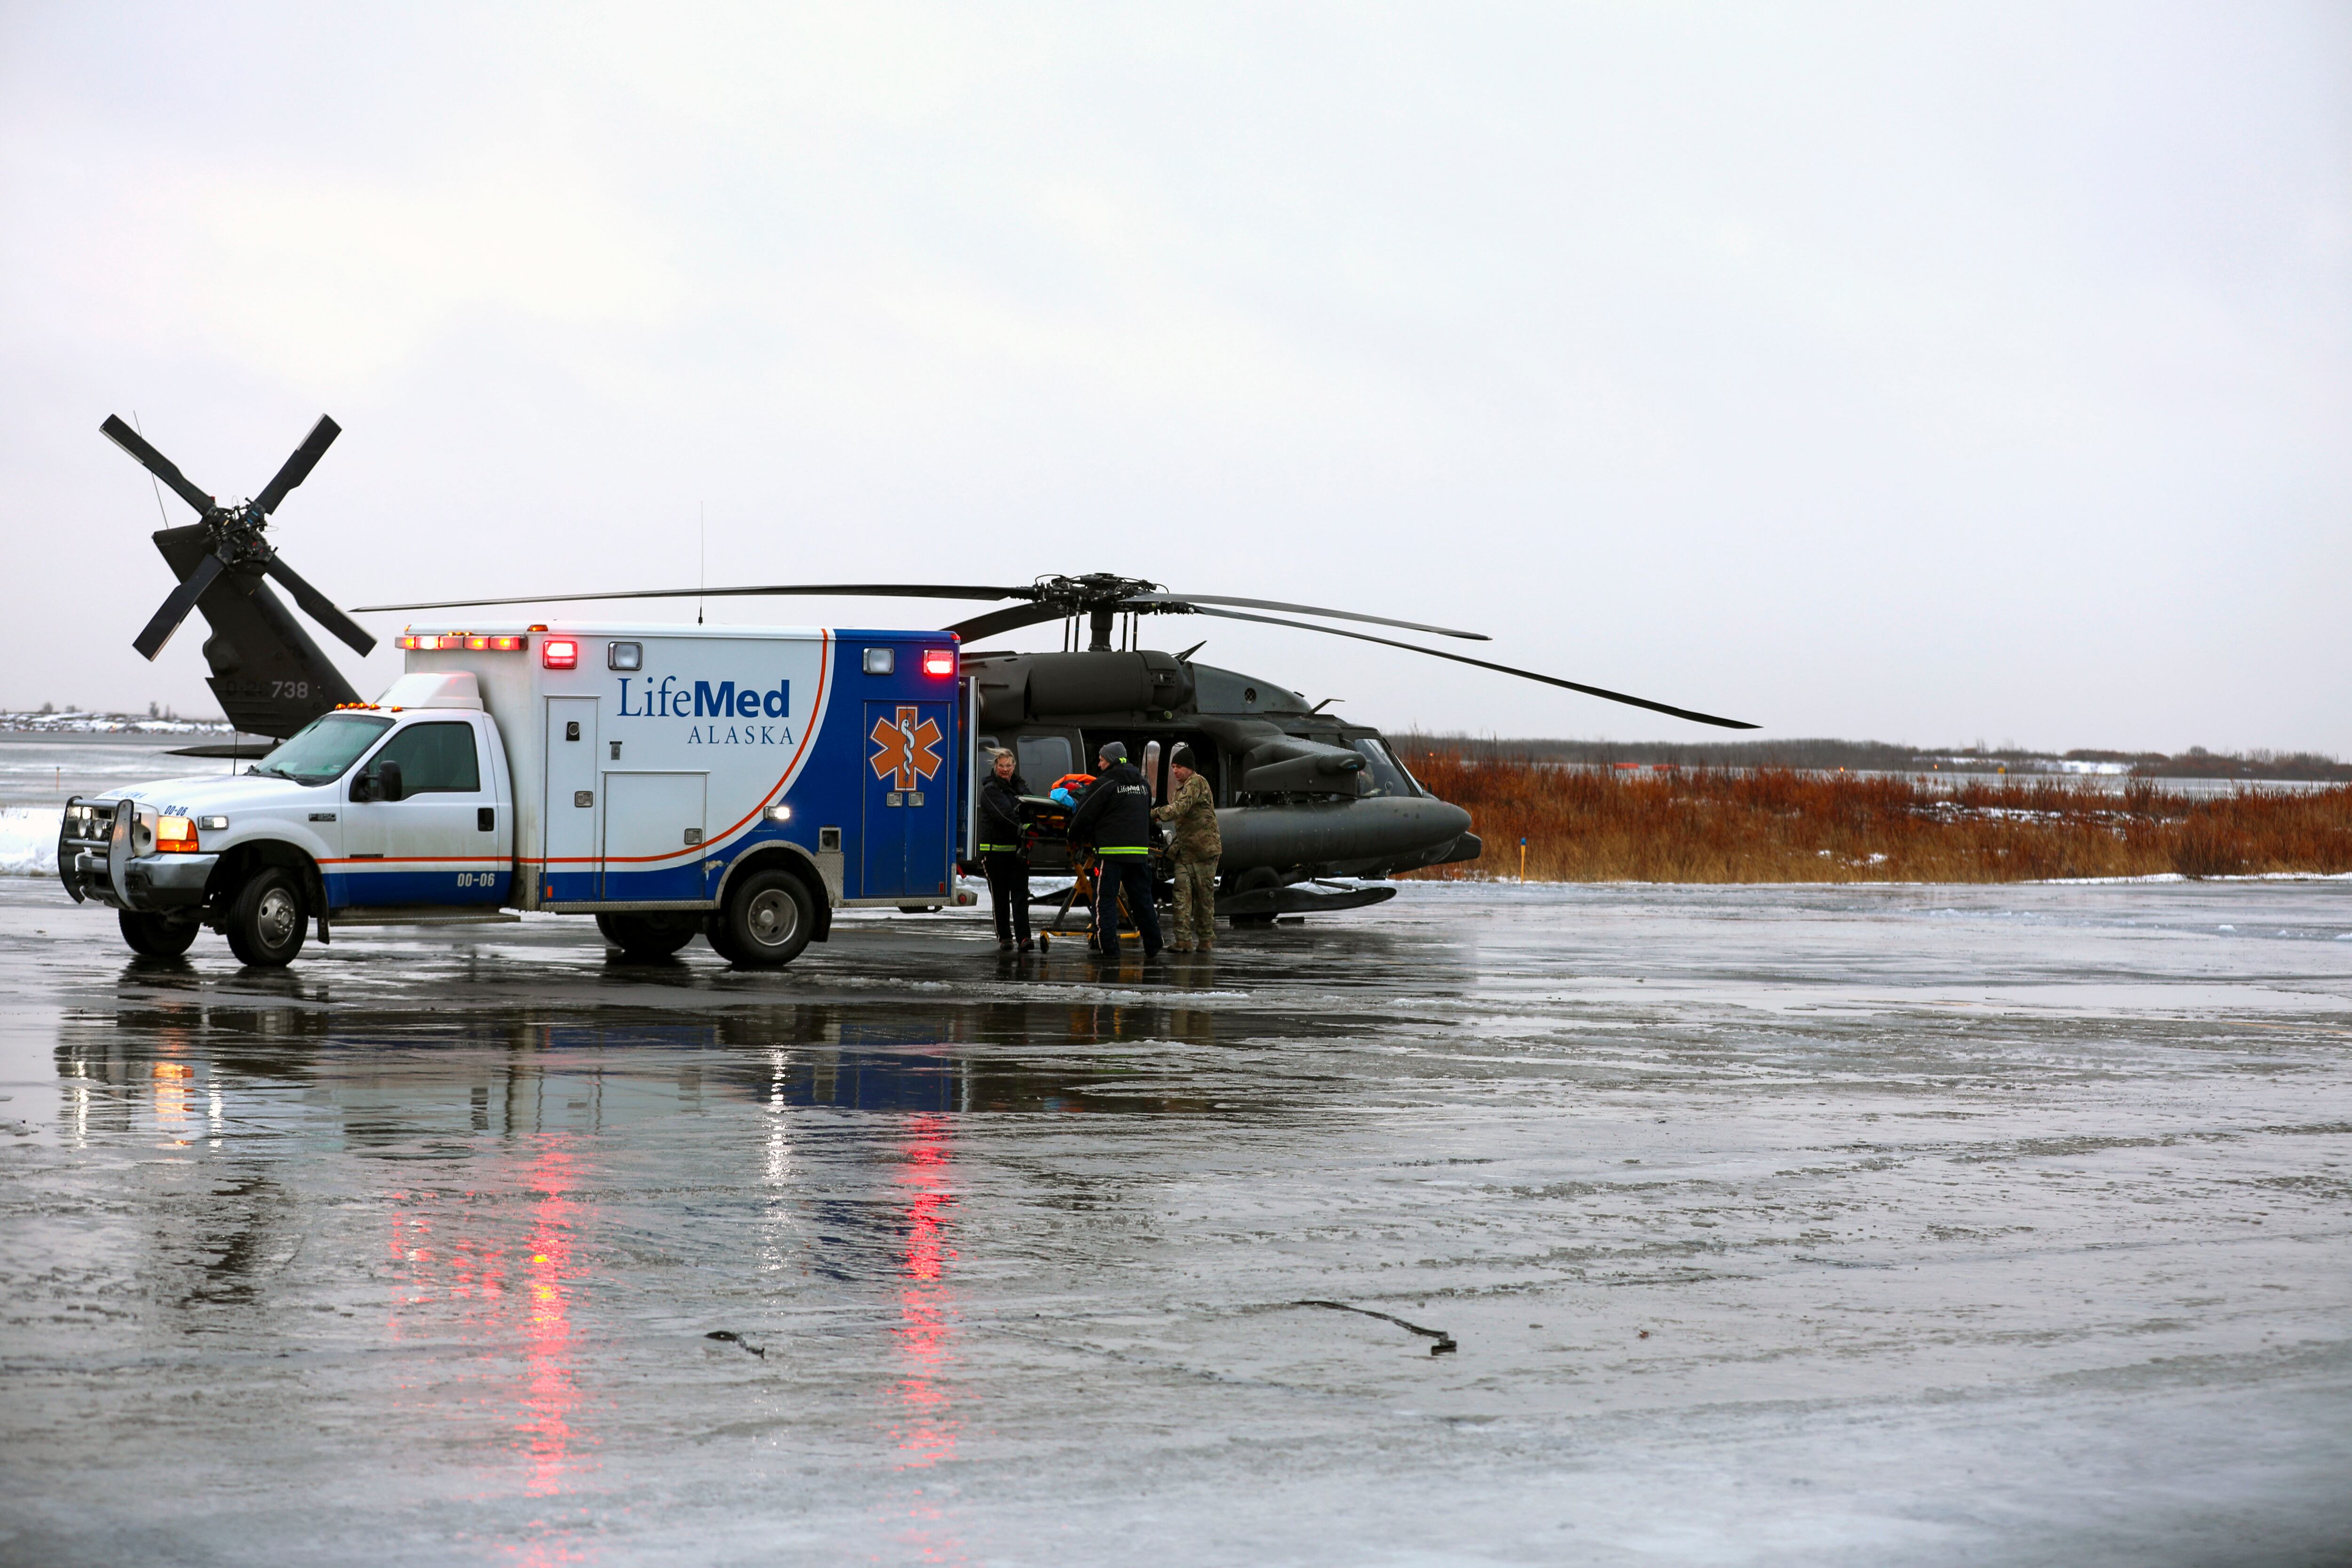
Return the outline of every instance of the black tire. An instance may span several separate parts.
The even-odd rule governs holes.
[[[713,951],[730,965],[741,965],[743,963],[729,934],[726,917],[723,911],[715,911],[704,918],[703,933]]]
[[[306,909],[300,883],[292,872],[281,867],[266,867],[256,872],[238,890],[230,905],[225,931],[234,953],[244,964],[259,967],[284,967],[300,952],[306,934]]]
[[[190,949],[200,929],[200,921],[194,917],[175,917],[124,910],[119,912],[119,925],[124,942],[136,952],[143,956],[169,959],[182,956]]]
[[[702,928],[701,919],[689,913],[599,913],[594,918],[601,933],[633,961],[650,962],[669,958],[688,944]]]
[[[762,968],[782,966],[799,955],[814,935],[815,919],[814,900],[805,883],[797,876],[784,870],[765,870],[751,874],[730,890],[725,905],[712,920],[711,943],[730,963],[740,967]]]

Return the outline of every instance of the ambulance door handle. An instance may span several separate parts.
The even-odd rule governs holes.
[[[593,791],[589,790],[574,791],[573,799],[575,808],[589,808],[594,805]]]
[[[581,738],[581,730],[579,721],[566,721],[566,730],[565,738],[566,742],[578,742]]]

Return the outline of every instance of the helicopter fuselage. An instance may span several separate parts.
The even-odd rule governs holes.
[[[1065,773],[1089,773],[1103,744],[1120,742],[1161,800],[1169,794],[1169,756],[1179,743],[1189,747],[1218,805],[1223,847],[1221,895],[1255,893],[1322,878],[1379,879],[1409,869],[1477,858],[1481,848],[1467,813],[1423,790],[1379,731],[1310,708],[1302,695],[1266,680],[1154,650],[1093,649],[1049,653],[965,652],[961,664],[976,685],[978,745],[1011,751],[1028,785],[1041,793]]]

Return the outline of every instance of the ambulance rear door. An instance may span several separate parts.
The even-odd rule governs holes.
[[[860,852],[862,898],[933,903],[949,899],[955,820],[955,780],[950,751],[956,728],[953,700],[931,701],[868,700],[864,707],[869,763],[865,771]]]

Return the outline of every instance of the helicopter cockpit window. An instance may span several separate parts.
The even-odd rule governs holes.
[[[1042,790],[1051,787],[1052,782],[1075,771],[1070,743],[1066,736],[1047,734],[1018,736],[1014,744],[1020,774],[1035,789]]]
[[[1384,744],[1375,738],[1356,738],[1350,744],[1367,761],[1364,773],[1367,783],[1363,795],[1368,797],[1387,796],[1411,796],[1416,793]]]

